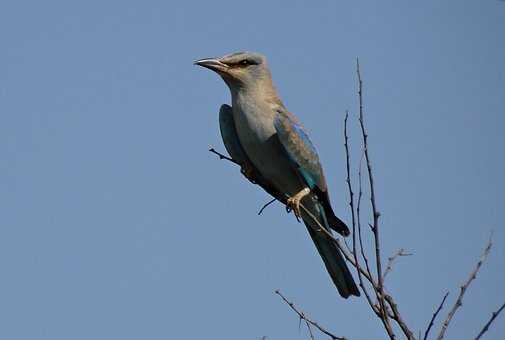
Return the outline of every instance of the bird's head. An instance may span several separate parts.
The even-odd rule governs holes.
[[[207,68],[217,73],[221,76],[231,89],[250,87],[260,84],[264,81],[271,81],[270,72],[267,65],[266,58],[261,54],[250,52],[237,52],[217,58],[206,58],[195,61],[194,64]]]

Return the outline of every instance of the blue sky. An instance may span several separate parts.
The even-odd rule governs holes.
[[[413,330],[424,329],[446,289],[451,291],[450,304],[479,256],[492,229],[495,246],[447,334],[449,339],[468,338],[475,334],[505,298],[505,233],[503,226],[505,179],[505,66],[505,3],[498,1],[311,1],[272,2],[261,0],[243,3],[228,1],[85,1],[3,1],[0,5],[0,227],[0,339],[260,339],[306,339],[305,330],[299,331],[297,318],[273,292],[277,288],[330,330],[353,339],[382,339],[383,330],[363,299],[340,299],[304,229],[276,203],[259,216],[255,213],[269,197],[242,177],[237,169],[207,153],[209,145],[223,151],[217,119],[219,105],[230,102],[228,90],[216,75],[192,65],[194,59],[241,50],[261,51],[268,57],[275,82],[287,107],[301,118],[319,150],[337,215],[349,222],[342,129],[345,109],[352,111],[350,134],[354,171],[360,152],[356,115],[355,57],[360,57],[365,85],[365,109],[382,223],[384,258],[402,246],[416,255],[398,261],[386,284]],[[505,317],[498,318],[486,339],[498,339],[505,331]]]

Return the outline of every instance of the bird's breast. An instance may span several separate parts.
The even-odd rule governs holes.
[[[252,103],[250,104],[241,104],[233,106],[234,118],[238,135],[242,143],[248,146],[244,145],[247,149],[247,146],[254,147],[258,144],[262,144],[270,138],[276,133],[273,122],[273,115],[268,113],[268,108],[262,107],[263,106]]]
[[[274,125],[275,109],[268,103],[234,100],[233,103],[233,113],[238,137],[244,150],[251,161],[264,177],[269,179],[281,192],[290,193],[295,193],[300,186],[298,178],[294,173],[290,163],[289,162],[278,139]]]

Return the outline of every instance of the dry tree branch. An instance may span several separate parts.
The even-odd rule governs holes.
[[[495,319],[505,307],[505,302],[497,311],[493,312],[490,319],[485,325],[483,328],[475,338],[474,340],[476,340],[480,339],[485,332],[489,329],[489,327]]]
[[[423,340],[427,340],[428,336],[429,333],[434,323],[434,321],[441,310],[442,309],[447,297],[448,297],[449,293],[450,292],[446,292],[440,304],[437,309],[434,313],[426,330],[424,336]]]
[[[370,267],[369,262],[364,249],[363,242],[361,223],[361,203],[363,194],[362,185],[362,164],[364,153],[360,159],[358,170],[358,187],[357,214],[358,236],[359,242],[360,252],[366,267],[368,273],[372,278],[372,275]]]
[[[356,247],[356,219],[354,205],[354,194],[352,188],[351,178],[350,173],[350,155],[348,141],[347,127],[347,123],[349,115],[349,111],[346,111],[344,122],[344,142],[346,157],[346,169],[347,177],[346,182],[347,182],[350,199],[349,205],[351,210],[352,220],[352,228],[353,232],[352,239],[353,246],[352,247],[352,253],[354,257],[355,266],[357,271],[360,285],[364,293],[367,300],[372,308],[374,308],[374,305],[366,288],[362,277],[359,259]],[[367,271],[370,277],[372,277],[368,264],[368,262],[363,252],[362,254],[366,264]],[[363,250],[362,243],[360,238],[360,248],[362,252]],[[361,185],[359,194],[361,198],[361,196]],[[358,220],[359,218],[359,209],[358,211]]]
[[[353,193],[350,175],[350,155],[348,143],[347,124],[349,114],[347,110],[344,120],[344,142],[346,157],[346,167],[347,177],[346,182],[347,182],[350,199],[349,205],[352,213],[352,231],[353,229],[352,241],[353,245],[352,252],[354,259],[354,265],[356,268],[358,276],[359,284],[364,294],[367,301],[374,312],[379,316],[379,313],[364,283],[361,270],[357,249],[356,234],[356,219],[354,205],[354,193]],[[369,277],[373,278],[369,267],[368,260],[364,252],[361,234],[360,211],[360,204],[362,195],[361,176],[361,171],[359,174],[359,194],[357,212],[359,240],[359,246],[366,268]]]
[[[409,256],[413,255],[413,253],[409,253],[407,252],[402,248],[400,248],[395,254],[388,258],[388,263],[383,275],[383,280],[384,282],[387,275],[392,269],[393,263],[398,257]]]
[[[367,166],[370,191],[370,199],[372,207],[373,219],[373,224],[372,228],[375,244],[375,252],[377,272],[378,288],[376,293],[381,308],[382,320],[390,338],[394,338],[394,334],[391,326],[385,304],[382,269],[380,240],[379,233],[379,220],[380,214],[377,208],[375,197],[375,191],[374,180],[369,153],[368,144],[368,136],[364,124],[362,87],[363,83],[361,77],[359,62],[358,57],[356,60],[356,71],[358,79],[359,114],[359,119],[363,140],[363,147]]]
[[[307,327],[309,335],[311,340],[314,340],[315,339],[310,325],[306,319],[305,322],[305,323]]]
[[[346,340],[346,338],[337,336],[327,330],[316,322],[307,317],[304,312],[299,310],[294,304],[295,303],[290,302],[279,290],[275,290],[275,293],[281,297],[285,303],[289,305],[289,306],[294,312],[298,314],[299,318],[305,322],[309,325],[309,324],[313,326],[323,333],[330,337],[333,340]],[[313,337],[312,333],[310,332],[311,336],[312,337]],[[308,326],[308,327],[310,331],[310,326]]]
[[[375,258],[377,273],[377,284],[374,288],[379,304],[380,319],[382,322],[388,335],[391,339],[395,339],[395,335],[392,328],[390,321],[391,314],[386,306],[386,301],[392,311],[392,317],[400,327],[407,339],[412,340],[415,338],[412,332],[404,322],[396,304],[390,295],[385,295],[384,289],[382,269],[379,224],[379,220],[380,214],[377,208],[375,196],[375,191],[374,180],[369,152],[368,141],[368,135],[365,128],[363,110],[363,86],[358,57],[356,60],[356,70],[358,81],[359,117],[359,121],[362,134],[364,154],[368,172],[368,177],[370,192],[370,199],[373,217],[373,224],[370,225],[374,238]]]
[[[482,265],[486,259],[491,249],[492,245],[492,235],[490,235],[488,242],[481,256],[474,269],[470,274],[470,275],[464,284],[460,288],[460,292],[455,303],[450,311],[447,316],[444,322],[438,335],[437,340],[442,340],[449,325],[452,319],[458,308],[462,306],[462,300],[468,288],[471,283],[475,278]]]
[[[358,275],[361,276],[359,269],[359,263],[357,255],[356,246],[356,225],[355,218],[354,199],[354,195],[351,182],[350,175],[350,155],[348,143],[347,124],[349,113],[350,112],[346,111],[344,122],[344,142],[346,157],[346,170],[347,176],[346,181],[348,188],[350,198],[349,205],[351,210],[352,218],[352,229],[353,233],[352,237],[353,247],[353,253],[357,268]]]
[[[208,150],[208,151],[218,156],[220,160],[224,160],[223,159],[231,162],[241,167],[241,164],[236,161],[233,159],[217,151],[212,147]],[[270,205],[276,201],[275,197],[262,206],[260,210],[259,210],[257,214],[260,215],[262,214],[265,209],[266,208]]]
[[[407,325],[403,319],[400,313],[397,305],[394,301],[391,295],[385,293],[384,297],[392,311],[392,316],[388,313],[389,317],[396,321],[396,322],[408,340],[415,340],[415,338],[413,332],[409,329]]]
[[[218,152],[213,148],[210,148],[208,151],[217,155],[218,157],[219,155],[220,160],[222,160],[224,159],[229,161],[239,166],[241,166],[238,162],[233,159]]]

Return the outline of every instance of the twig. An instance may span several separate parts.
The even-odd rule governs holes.
[[[427,340],[428,336],[429,333],[434,323],[434,321],[441,310],[442,309],[447,297],[448,297],[449,293],[450,292],[446,292],[440,304],[437,309],[433,315],[427,328],[425,332],[423,340]]]
[[[491,249],[492,245],[492,235],[491,235],[485,248],[484,251],[476,265],[476,266],[464,284],[460,288],[460,292],[456,301],[452,308],[448,314],[444,322],[438,335],[437,340],[443,339],[446,331],[452,319],[458,308],[462,306],[462,300],[467,289],[471,283],[475,278],[483,263],[486,259]]]
[[[362,163],[364,156],[364,152],[363,152],[360,159],[358,167],[358,188],[359,188],[357,204],[357,215],[358,233],[360,249],[361,254],[363,259],[365,263],[366,268],[369,275],[372,276],[367,256],[366,256],[363,245],[363,240],[361,230],[361,202],[363,194],[362,185]]]
[[[405,256],[409,256],[413,255],[412,253],[408,253],[402,248],[400,248],[395,254],[388,258],[388,263],[383,275],[383,280],[384,282],[387,275],[392,269],[393,262],[397,259],[396,258]]]
[[[354,194],[352,188],[351,180],[350,175],[350,155],[348,143],[347,124],[349,113],[350,112],[346,111],[344,122],[344,142],[346,157],[346,170],[347,176],[346,181],[348,188],[350,198],[349,205],[351,210],[352,218],[352,228],[353,236],[352,234],[353,248],[353,252],[356,263],[358,268],[357,269],[358,275],[360,275],[359,268],[359,262],[357,257],[356,244],[356,224],[355,219],[354,198]]]
[[[233,159],[217,151],[213,148],[210,148],[209,151],[210,152],[218,156],[220,160],[226,160],[231,162],[241,167],[240,163],[239,163]],[[266,208],[271,204],[277,200],[274,198],[262,206],[263,207],[259,210],[258,215],[261,215],[265,208]],[[256,183],[255,182],[246,176],[246,178],[254,183]]]
[[[391,326],[388,313],[386,309],[384,294],[381,255],[381,251],[379,234],[379,220],[380,214],[377,208],[375,197],[375,190],[373,174],[368,149],[368,135],[365,128],[364,123],[363,109],[362,88],[363,83],[361,77],[358,57],[356,60],[356,71],[358,79],[359,116],[359,120],[363,139],[363,146],[368,172],[368,176],[370,188],[370,198],[373,216],[373,224],[372,228],[375,244],[375,252],[378,284],[376,292],[380,307],[380,311],[382,315],[381,319],[388,334],[391,339],[395,339],[395,335]],[[413,335],[411,337],[407,334],[410,340],[414,338]]]
[[[261,215],[265,208],[266,208],[271,204],[277,200],[278,199],[273,198],[275,199],[272,199],[268,202],[264,204],[260,210],[259,209],[258,215]]]
[[[364,249],[363,242],[361,223],[361,202],[363,194],[362,185],[362,162],[364,153],[360,159],[358,170],[358,187],[359,189],[357,205],[357,215],[358,235],[361,255],[365,263],[366,270],[370,277],[373,277],[370,267],[369,262]]]
[[[229,161],[239,166],[241,166],[238,162],[233,159],[218,152],[213,148],[211,148],[210,147],[209,152],[216,154],[222,160],[224,159]]]
[[[388,304],[391,308],[392,312],[392,316],[388,311],[388,316],[395,320],[396,322],[400,327],[405,336],[410,340],[415,340],[415,338],[413,332],[409,329],[407,325],[404,321],[400,313],[397,305],[394,301],[391,295],[385,294],[384,297]]]
[[[289,305],[289,306],[294,312],[298,314],[299,318],[303,320],[307,323],[313,326],[323,333],[330,337],[333,340],[346,340],[346,338],[337,336],[327,330],[316,322],[307,317],[304,312],[299,310],[294,304],[295,303],[290,302],[279,290],[275,290],[275,293],[281,297],[285,303]]]
[[[349,195],[350,199],[349,204],[351,210],[352,220],[352,252],[354,257],[355,265],[362,290],[363,290],[366,296],[369,292],[365,292],[365,288],[363,282],[357,250],[356,245],[356,219],[354,205],[354,194],[352,188],[350,172],[350,155],[348,142],[347,125],[349,114],[346,110],[344,121],[344,142],[346,157],[346,171],[347,175],[346,182],[348,187]]]
[[[480,332],[475,338],[474,340],[476,340],[480,339],[485,332],[489,329],[489,327],[495,319],[505,307],[505,302],[497,311],[493,312],[491,317],[489,321],[488,321]]]
[[[356,233],[356,219],[354,207],[354,193],[353,193],[350,175],[350,155],[348,143],[347,124],[349,114],[347,110],[344,120],[344,143],[346,155],[346,165],[347,177],[346,182],[347,182],[350,199],[349,205],[352,213],[353,247],[352,253],[354,257],[354,263],[358,276],[359,284],[364,294],[367,301],[374,312],[379,316],[380,315],[372,300],[367,288],[364,283],[357,250]],[[359,248],[365,264],[367,272],[370,278],[373,278],[369,267],[368,260],[364,252],[361,233],[360,210],[360,206],[362,194],[361,177],[361,172],[359,172],[359,191],[357,211],[357,222],[359,238]]]
[[[307,327],[309,335],[311,340],[314,340],[314,336],[310,325],[306,319],[305,322],[305,323]]]

